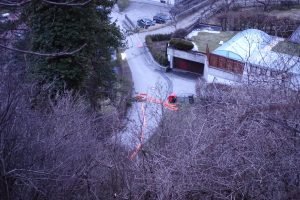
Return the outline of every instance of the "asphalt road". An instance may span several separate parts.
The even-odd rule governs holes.
[[[167,73],[163,71],[159,65],[155,62],[145,46],[145,36],[149,34],[162,33],[169,33],[174,31],[175,26],[168,26],[153,31],[133,34],[134,35],[127,36],[128,48],[125,52],[127,61],[131,69],[134,86],[134,95],[140,93],[146,93],[157,99],[165,100],[167,96],[173,92],[179,95],[183,93],[191,93],[195,94],[195,84],[197,80],[197,77],[187,74],[183,74]],[[128,120],[125,129],[114,138],[130,148],[133,148],[141,142],[141,132],[143,132],[143,142],[145,142],[155,131],[159,123],[162,116],[162,109],[166,109],[162,105],[148,102],[143,103],[145,110],[146,125],[143,125],[143,116],[141,116],[142,107],[141,103],[133,103],[132,107],[130,108],[127,116]],[[150,8],[152,6],[148,4],[145,6],[139,7],[139,12],[145,15],[152,15],[157,8],[157,4]],[[121,26],[125,13],[113,12],[112,15],[113,20],[118,19],[117,23]],[[133,16],[138,17],[136,11],[136,4],[134,4],[125,11],[128,16]],[[178,23],[179,28],[188,25],[186,22]],[[138,3],[139,6],[142,3]]]

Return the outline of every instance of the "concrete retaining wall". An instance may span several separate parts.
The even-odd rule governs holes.
[[[167,50],[167,54],[172,57],[176,57],[184,59],[189,60],[196,62],[203,63],[203,64],[205,63],[206,55],[201,53],[191,51],[189,52],[177,50],[169,47]]]
[[[218,69],[211,66],[210,67],[209,65],[207,74],[215,77],[225,79],[231,81],[237,82],[241,82],[242,81],[242,77],[243,76],[239,75],[233,73],[227,72],[223,70]]]

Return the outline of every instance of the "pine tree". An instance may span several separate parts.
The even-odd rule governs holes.
[[[79,90],[83,91],[87,84],[93,82],[93,87],[110,87],[110,83],[113,77],[113,73],[109,66],[111,53],[111,49],[116,48],[122,44],[122,35],[115,23],[111,23],[109,16],[114,2],[108,0],[104,0],[99,3],[94,0],[87,4],[82,6],[58,5],[43,3],[39,0],[33,0],[27,7],[28,25],[31,30],[31,43],[32,51],[43,52],[54,52],[71,51],[85,44],[87,45],[80,51],[72,55],[51,58],[39,57],[32,58],[32,68],[33,76],[38,79],[41,83],[54,83],[56,90],[68,89]],[[79,3],[84,1],[72,1],[72,3]]]

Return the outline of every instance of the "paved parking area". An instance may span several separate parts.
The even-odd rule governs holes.
[[[155,4],[142,3],[133,1],[134,2],[131,2],[129,7],[125,10],[122,12],[125,14],[131,19],[133,23],[136,23],[137,20],[141,18],[147,18],[152,19],[155,14],[160,13],[169,13],[170,7],[164,6],[162,6]]]

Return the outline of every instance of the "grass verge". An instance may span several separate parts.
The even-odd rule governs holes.
[[[195,42],[198,48],[198,51],[204,53],[206,52],[206,45],[208,45],[210,51],[212,51],[221,46],[219,43],[221,41],[225,42],[232,38],[236,33],[237,32],[231,31],[226,31],[218,33],[199,32],[197,36],[193,36],[192,38],[193,42]]]
[[[280,41],[279,43],[272,48],[273,49],[271,50],[279,53],[283,53],[296,56],[300,56],[300,45],[298,44],[293,43],[288,41]]]

